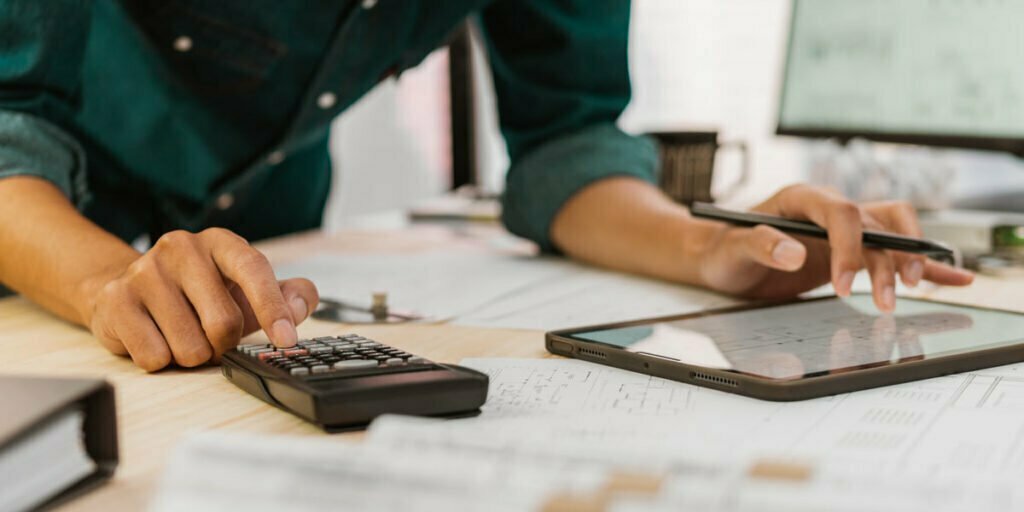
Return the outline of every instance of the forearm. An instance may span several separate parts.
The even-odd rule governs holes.
[[[47,181],[32,177],[0,178],[0,248],[0,282],[69,321],[84,325],[89,321],[89,302],[103,281],[102,276],[118,275],[133,261],[139,257],[139,253],[117,238],[103,230],[78,213],[61,191]]]
[[[704,286],[700,266],[701,258],[710,243],[723,233],[722,225],[692,218],[685,208],[673,202],[655,186],[635,178],[617,177],[602,180],[583,189],[569,200],[554,219],[551,230],[552,241],[567,255],[586,262],[610,268],[688,284]]]

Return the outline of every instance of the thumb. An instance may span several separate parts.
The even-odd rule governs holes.
[[[742,242],[742,251],[750,260],[767,267],[778,270],[790,272],[796,271],[803,267],[807,257],[807,251],[804,245],[791,237],[774,228],[764,225],[759,225],[746,232]]]

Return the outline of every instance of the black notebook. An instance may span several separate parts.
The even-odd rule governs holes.
[[[0,474],[6,475],[0,490],[0,510],[9,511],[30,510],[55,504],[78,494],[109,478],[117,464],[117,439],[113,388],[103,380],[18,377],[0,377]]]

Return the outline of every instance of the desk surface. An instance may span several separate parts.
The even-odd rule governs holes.
[[[324,435],[320,430],[240,391],[221,376],[218,368],[170,370],[150,375],[136,368],[129,360],[111,355],[97,343],[87,331],[58,320],[22,298],[0,299],[0,373],[105,377],[114,384],[117,395],[121,450],[121,462],[113,482],[63,507],[67,510],[138,510],[147,506],[170,452],[181,436],[190,431],[207,429],[299,435]],[[444,325],[360,326],[357,332],[437,361],[456,362],[466,357],[547,357],[543,347],[543,333],[536,331],[475,328]],[[439,228],[420,228],[395,233],[346,232],[328,235],[316,233],[290,237],[259,245],[273,262],[282,262],[319,250],[344,250],[405,252],[440,247],[462,247],[468,250],[488,250],[477,238]],[[1016,300],[1024,278],[995,280],[980,275],[977,283],[969,289],[938,289],[923,294],[936,299],[1024,311],[1024,304]],[[351,332],[353,328],[311,320],[299,327],[301,338]],[[353,440],[358,433],[331,436],[341,442]]]

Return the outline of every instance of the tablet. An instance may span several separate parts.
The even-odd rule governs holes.
[[[656,376],[763,399],[781,401],[800,400],[1024,361],[1024,314],[943,303],[919,299],[899,298],[894,315],[880,315],[868,294],[856,294],[848,298],[828,297],[779,303],[740,306],[677,316],[557,331],[546,334],[546,345],[549,352]]]

